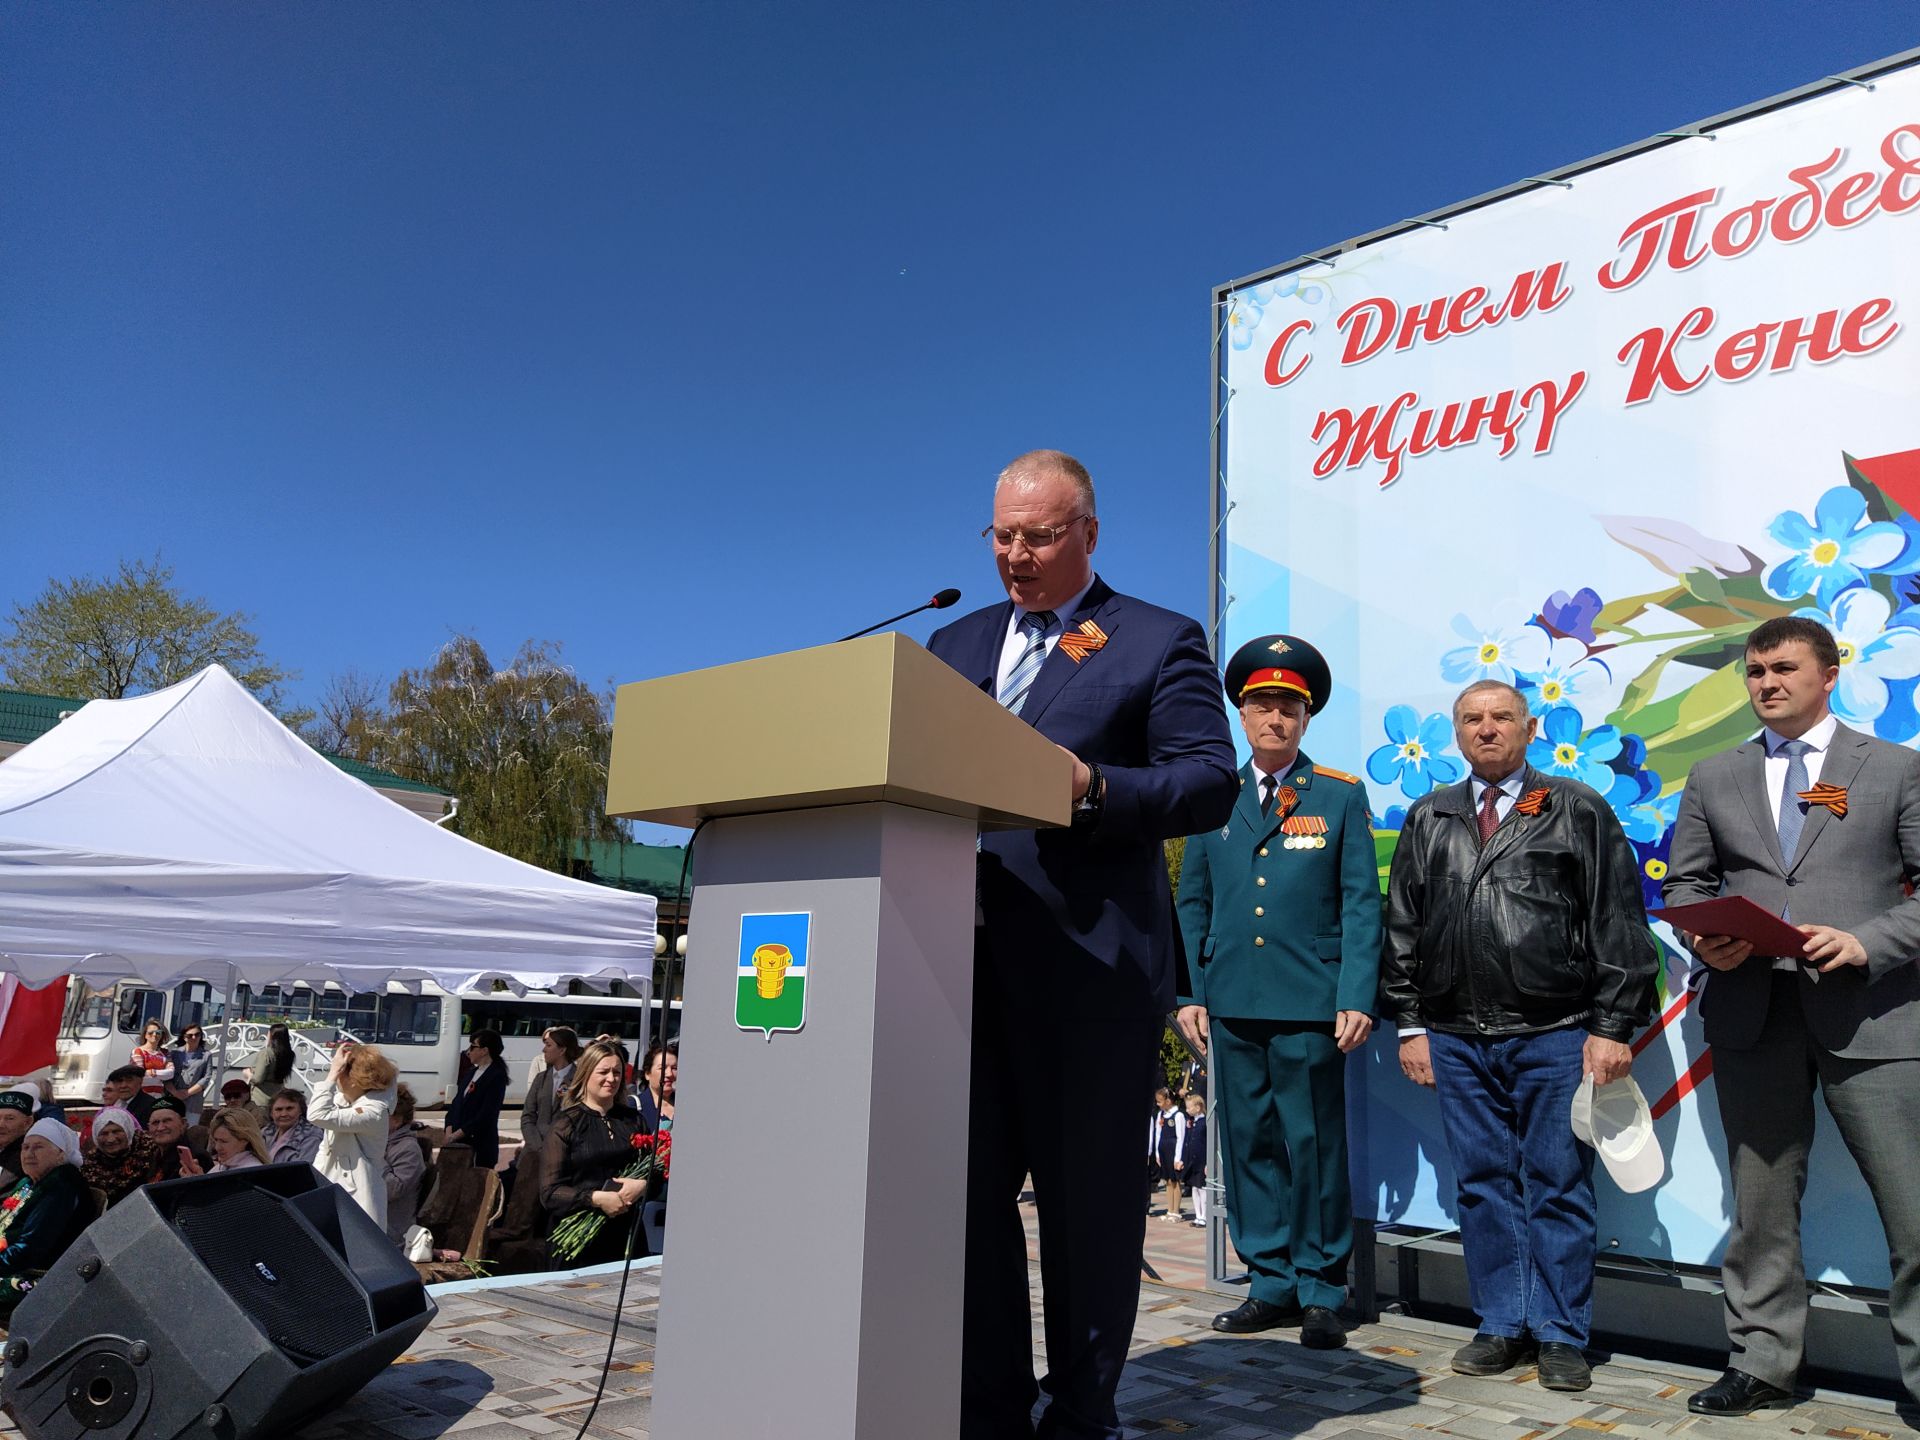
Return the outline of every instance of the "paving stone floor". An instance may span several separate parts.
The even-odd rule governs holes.
[[[1593,1390],[1574,1396],[1543,1391],[1528,1371],[1485,1379],[1453,1375],[1445,1362],[1463,1336],[1452,1328],[1399,1319],[1357,1329],[1347,1351],[1305,1351],[1291,1330],[1255,1337],[1219,1337],[1207,1327],[1222,1301],[1197,1289],[1150,1281],[1144,1286],[1132,1355],[1118,1400],[1128,1436],[1234,1440],[1455,1436],[1471,1440],[1543,1440],[1547,1437],[1687,1435],[1692,1440],[1776,1440],[1797,1435],[1863,1440],[1911,1435],[1887,1407],[1846,1397],[1808,1397],[1794,1408],[1733,1421],[1709,1421],[1686,1413],[1686,1396],[1711,1376],[1698,1371],[1623,1358],[1598,1364]],[[578,1430],[599,1372],[618,1286],[618,1275],[532,1281],[527,1285],[441,1294],[439,1318],[410,1353],[334,1414],[300,1431],[300,1440],[417,1440],[455,1434],[466,1440],[525,1440],[529,1436],[571,1436]],[[647,1440],[659,1270],[633,1271],[611,1378],[591,1435]],[[1193,1275],[1202,1231],[1149,1221],[1148,1263],[1161,1274]],[[1034,1269],[1035,1337],[1039,1338],[1038,1269]]]
[[[1286,1330],[1259,1337],[1221,1337],[1207,1327],[1219,1303],[1204,1293],[1150,1284],[1144,1289],[1131,1362],[1118,1399],[1129,1437],[1186,1436],[1193,1440],[1262,1440],[1262,1436],[1347,1440],[1385,1436],[1457,1436],[1472,1440],[1542,1440],[1546,1437],[1687,1435],[1692,1440],[1769,1440],[1796,1435],[1866,1440],[1909,1434],[1887,1409],[1825,1397],[1805,1399],[1794,1409],[1723,1423],[1686,1413],[1685,1398],[1706,1377],[1694,1371],[1628,1360],[1600,1364],[1593,1390],[1574,1396],[1543,1391],[1528,1371],[1484,1380],[1453,1375],[1445,1362],[1462,1337],[1453,1329],[1402,1322],[1363,1327],[1345,1352],[1308,1352]],[[302,1432],[301,1440],[427,1440],[444,1434],[487,1440],[573,1434],[580,1425],[604,1348],[616,1284],[596,1278],[445,1296],[440,1319],[402,1365],[394,1367],[333,1417]],[[646,1440],[658,1270],[632,1278],[613,1377],[591,1433],[596,1436]]]

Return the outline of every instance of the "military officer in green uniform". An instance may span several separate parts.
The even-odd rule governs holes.
[[[1240,1334],[1299,1324],[1302,1344],[1328,1350],[1346,1344],[1339,1318],[1353,1238],[1344,1087],[1345,1055],[1366,1041],[1374,1020],[1381,941],[1381,899],[1365,789],[1357,777],[1313,764],[1300,750],[1311,717],[1326,705],[1332,685],[1328,665],[1315,647],[1293,636],[1268,635],[1240,647],[1226,669],[1225,684],[1251,746],[1235,810],[1225,828],[1189,838],[1178,893],[1178,913],[1188,961],[1176,1020],[1187,1042],[1210,1057],[1233,1244],[1251,1270],[1251,1297],[1213,1321],[1215,1330]]]

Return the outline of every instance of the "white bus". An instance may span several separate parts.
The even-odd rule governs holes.
[[[261,1044],[269,1023],[288,1023],[295,1040],[298,1084],[324,1075],[331,1046],[344,1035],[377,1046],[394,1061],[422,1107],[445,1105],[453,1094],[468,1034],[491,1027],[502,1035],[509,1074],[508,1104],[522,1100],[531,1063],[540,1054],[542,1031],[556,1025],[572,1026],[586,1042],[601,1033],[613,1034],[627,1046],[637,1064],[646,1039],[658,1030],[659,1005],[631,995],[447,992],[429,983],[418,996],[394,985],[384,993],[349,994],[335,987],[267,987],[257,994],[242,983],[232,997],[227,1069],[236,1075]],[[229,1010],[225,996],[204,980],[188,980],[168,991],[127,980],[102,991],[71,981],[52,1077],[56,1099],[84,1104],[98,1101],[107,1074],[129,1061],[143,1025],[157,1017],[175,1037],[185,1025],[198,1023],[206,1030],[209,1047],[217,1050]],[[680,1005],[676,1000],[664,1031],[669,1039],[677,1035]]]

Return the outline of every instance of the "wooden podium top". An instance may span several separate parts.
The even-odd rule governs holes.
[[[617,816],[690,827],[703,818],[882,801],[973,819],[985,829],[1061,826],[1070,823],[1072,767],[1064,752],[909,638],[891,633],[625,685],[617,691],[607,810]]]

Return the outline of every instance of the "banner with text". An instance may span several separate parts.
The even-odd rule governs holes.
[[[1225,532],[1221,653],[1270,630],[1304,635],[1329,656],[1337,691],[1305,739],[1311,758],[1366,777],[1384,868],[1408,803],[1466,774],[1450,728],[1449,701],[1470,680],[1492,676],[1521,686],[1541,723],[1530,762],[1606,794],[1635,849],[1649,905],[1657,904],[1672,827],[1689,766],[1754,734],[1741,668],[1743,637],[1764,618],[1816,615],[1839,637],[1844,662],[1833,705],[1846,724],[1905,745],[1920,737],[1920,244],[1920,68],[1911,67],[1662,145],[1226,293],[1223,311]],[[1730,1197],[1711,1069],[1687,988],[1689,962],[1673,933],[1656,924],[1665,962],[1657,1018],[1634,1062],[1671,1167],[1660,1187],[1631,1197],[1602,1182],[1601,1248],[1656,1260],[1716,1265],[1724,1248]],[[1453,1228],[1455,1195],[1433,1099],[1400,1076],[1391,1028],[1355,1065],[1356,1202],[1384,1223]],[[1887,1248],[1862,1181],[1823,1110],[1805,1211],[1808,1272],[1835,1282],[1884,1287]]]

